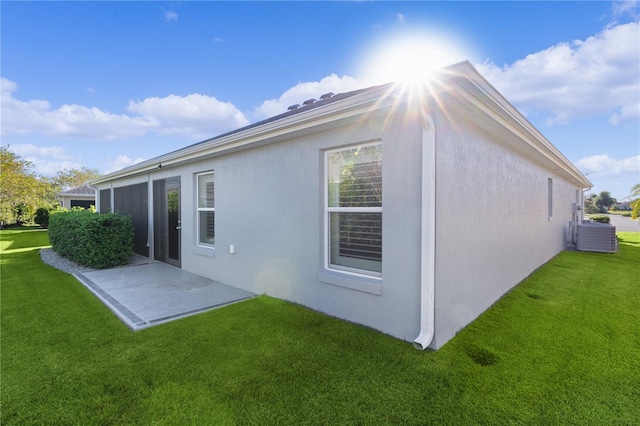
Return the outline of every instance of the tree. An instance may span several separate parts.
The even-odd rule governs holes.
[[[51,186],[45,181],[41,180],[31,171],[33,164],[12,152],[6,147],[0,146],[0,220],[5,223],[20,223],[29,219],[31,214],[38,206],[53,205],[55,199]]]
[[[584,204],[584,212],[587,214],[594,214],[598,213],[598,208],[596,204],[598,200],[598,195],[594,193],[590,193],[589,195],[585,197]]]
[[[616,199],[610,196],[610,192],[606,191],[602,191],[598,196],[596,203],[599,213],[607,213],[608,209],[616,203]]]
[[[49,209],[44,207],[39,207],[36,211],[34,218],[34,222],[39,225],[43,228],[48,228],[49,218],[50,214]]]
[[[631,200],[630,205],[632,209],[632,218],[635,219],[640,215],[640,182],[632,187],[631,192],[628,198]]]
[[[94,169],[90,169],[83,166],[79,168],[74,168],[69,170],[65,169],[58,171],[52,179],[53,185],[60,191],[65,191],[69,189],[84,185],[86,183],[90,180],[99,176],[98,170]]]

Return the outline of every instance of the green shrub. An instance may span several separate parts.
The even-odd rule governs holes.
[[[45,208],[46,207],[41,207],[36,210],[36,212],[34,218],[34,222],[39,225],[40,225],[41,228],[48,228],[49,220],[49,209]]]
[[[17,225],[23,225],[31,220],[31,207],[30,207],[24,203],[19,203],[12,208],[16,226]]]
[[[53,250],[60,255],[80,264],[94,268],[102,269],[126,264],[133,253],[133,224],[131,218],[117,213],[99,214],[86,210],[71,210],[73,211],[55,212],[50,216],[49,225],[49,237]]]
[[[596,222],[608,224],[610,223],[610,217],[608,216],[603,215],[601,216],[594,216],[590,218],[592,220]]]

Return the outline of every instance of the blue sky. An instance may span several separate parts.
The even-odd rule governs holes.
[[[50,176],[60,169],[84,166],[110,172],[279,113],[290,105],[331,91],[339,93],[403,77],[402,70],[445,65],[467,59],[594,183],[593,193],[608,189],[618,200],[627,196],[631,187],[640,181],[640,38],[638,2],[200,2],[1,2],[1,143],[35,164],[35,172]]]

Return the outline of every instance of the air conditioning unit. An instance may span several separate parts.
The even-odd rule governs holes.
[[[618,247],[618,242],[616,236],[616,228],[612,225],[597,223],[584,223],[577,225],[577,241],[576,248],[580,251],[615,253]]]

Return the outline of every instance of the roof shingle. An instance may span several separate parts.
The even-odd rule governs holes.
[[[79,195],[77,194],[86,195],[95,195],[95,191],[91,188],[89,188],[87,184],[81,186],[69,189],[70,190],[63,191],[58,194],[63,195]]]

